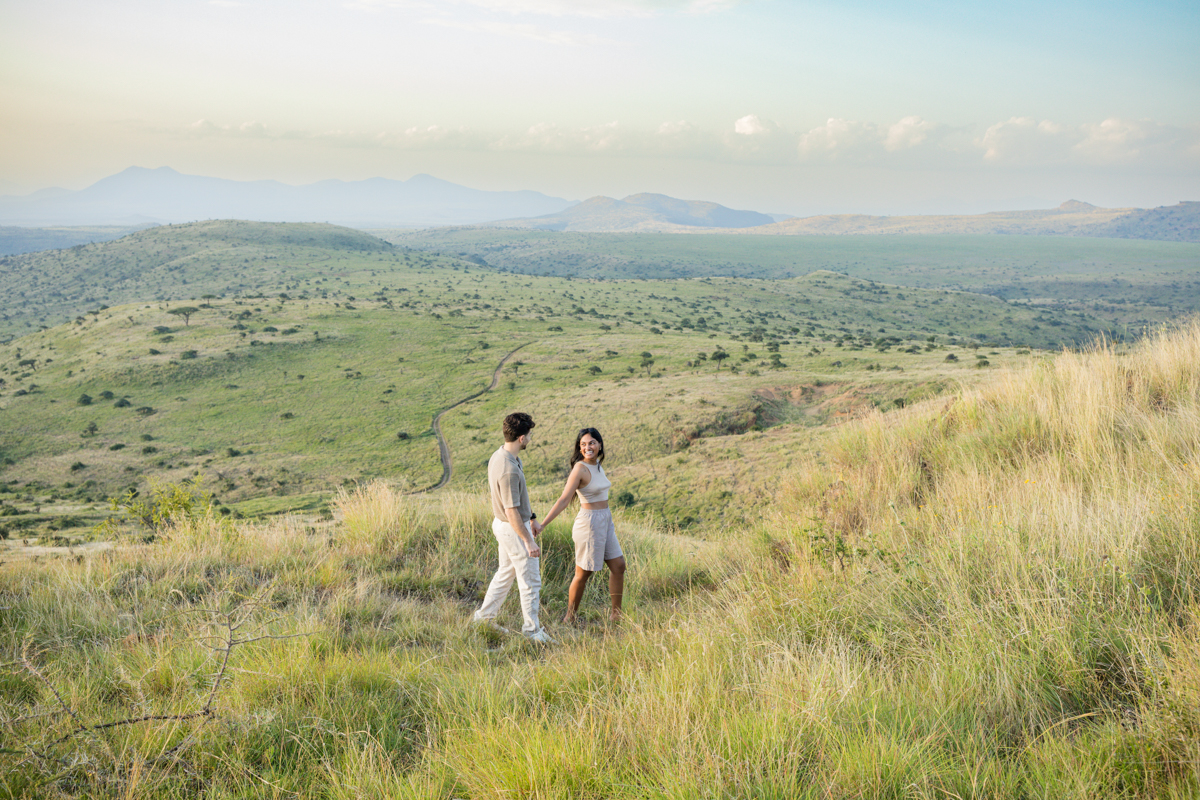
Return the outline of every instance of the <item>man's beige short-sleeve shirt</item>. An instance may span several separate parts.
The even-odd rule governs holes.
[[[526,484],[520,460],[501,447],[491,456],[488,466],[488,479],[492,509],[495,518],[502,521],[507,521],[507,508],[516,508],[522,523],[532,519],[532,512]]]

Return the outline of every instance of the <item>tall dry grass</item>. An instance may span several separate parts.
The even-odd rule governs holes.
[[[0,570],[0,641],[11,654],[27,642],[48,680],[89,721],[154,709],[187,710],[212,691],[213,657],[201,638],[211,614],[256,599],[252,623],[277,636],[244,646],[219,694],[218,719],[200,727],[166,721],[93,733],[68,750],[48,744],[72,728],[45,684],[16,668],[0,676],[2,712],[50,715],[4,728],[5,749],[39,746],[71,759],[69,767],[8,755],[2,787],[12,796],[59,796],[206,797],[638,798],[751,797],[804,798],[1179,798],[1200,796],[1200,470],[1200,326],[1189,326],[1150,339],[1128,355],[1106,346],[1001,375],[989,386],[845,427],[831,438],[823,460],[796,475],[760,527],[703,547],[618,519],[630,563],[628,619],[621,627],[563,631],[551,650],[483,635],[466,623],[495,559],[483,496],[405,497],[379,483],[341,494],[333,530],[317,532],[294,520],[234,527],[203,516],[181,521],[158,542],[93,559]],[[560,612],[572,561],[566,524],[546,531],[545,603]],[[190,736],[182,761],[158,758]]]

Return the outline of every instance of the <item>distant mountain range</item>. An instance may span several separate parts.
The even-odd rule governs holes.
[[[274,181],[238,181],[182,174],[168,167],[153,169],[132,167],[81,190],[45,189],[26,196],[0,196],[0,224],[33,226],[90,225],[135,225],[147,223],[172,223],[213,219],[237,219],[259,221],[327,222],[356,227],[395,227],[475,224],[508,217],[541,215],[558,212],[572,205],[571,201],[531,191],[494,192],[468,188],[422,174],[403,181],[376,178],[354,182],[329,180],[297,187]]]
[[[149,169],[132,167],[81,190],[47,189],[24,196],[0,196],[0,226],[42,227],[93,226],[86,232],[57,231],[34,240],[19,230],[0,227],[0,253],[14,253],[67,244],[77,234],[81,243],[119,236],[116,230],[99,231],[94,226],[136,226],[216,219],[334,223],[357,228],[390,229],[411,227],[480,226],[548,231],[709,233],[722,232],[784,235],[915,234],[1007,234],[1109,237],[1200,242],[1200,201],[1152,209],[1105,209],[1071,199],[1055,209],[964,215],[887,216],[835,215],[794,218],[733,209],[711,202],[681,200],[660,194],[636,194],[620,199],[597,197],[578,203],[532,191],[484,191],[457,185],[425,174],[404,181],[377,178],[353,182],[330,180],[295,187],[275,181],[248,182],[182,174],[167,167]]]
[[[509,227],[557,231],[600,232],[636,232],[640,231],[671,232],[688,232],[697,228],[750,228],[774,223],[777,218],[770,215],[749,211],[734,210],[712,202],[682,200],[659,194],[644,193],[629,196],[621,200],[601,196],[595,197],[556,213],[530,219],[514,219],[492,223],[497,227]]]
[[[638,194],[619,200],[600,196],[552,214],[534,218],[505,220],[486,225],[492,227],[555,231],[600,232],[737,233],[763,235],[900,235],[992,234],[1080,236],[1200,242],[1200,202],[1182,202],[1175,206],[1152,209],[1107,209],[1071,199],[1054,209],[998,212],[973,215],[925,215],[903,216],[825,215],[802,218],[781,218],[750,211],[737,211],[712,203],[683,201],[657,194]]]
[[[755,234],[805,235],[894,234],[995,234],[1085,236],[1104,238],[1124,238],[1200,242],[1200,201],[1182,202],[1174,206],[1151,209],[1112,209],[1100,208],[1085,202],[1069,200],[1055,209],[1043,210],[996,212],[974,215],[884,216],[850,215],[828,215],[791,219],[754,228]]]

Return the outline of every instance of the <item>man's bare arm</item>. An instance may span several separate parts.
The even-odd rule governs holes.
[[[507,520],[519,537],[525,544],[529,552],[529,556],[532,558],[540,557],[540,548],[527,530],[516,508],[508,508],[506,511]]]

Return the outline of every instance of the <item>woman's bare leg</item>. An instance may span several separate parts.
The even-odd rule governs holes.
[[[610,571],[609,585],[611,604],[610,619],[614,621],[620,619],[622,612],[622,606],[624,579],[626,568],[626,559],[622,556],[605,561]]]
[[[576,566],[575,575],[570,585],[568,596],[568,609],[563,621],[564,623],[573,624],[588,581],[593,573]]]

